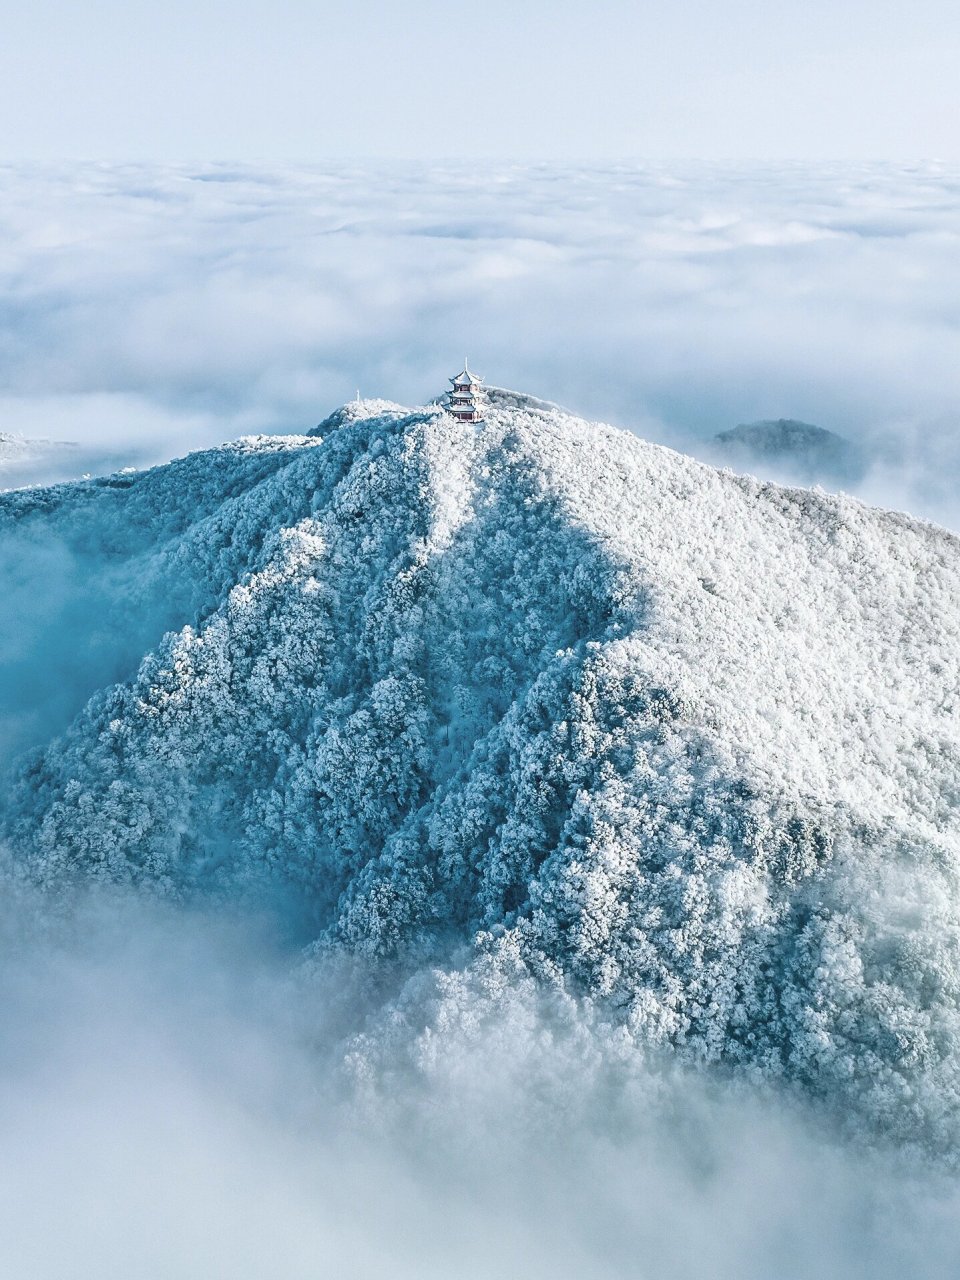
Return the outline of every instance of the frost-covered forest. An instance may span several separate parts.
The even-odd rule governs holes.
[[[326,1027],[342,1076],[375,1091],[398,1070],[434,1073],[452,1045],[490,1046],[522,1005],[599,1070],[657,1060],[782,1090],[823,1107],[859,1142],[897,1141],[951,1163],[960,1133],[960,539],[936,527],[820,491],[782,488],[714,469],[630,435],[503,393],[478,429],[443,414],[371,401],[337,411],[310,436],[252,438],[150,470],[0,497],[7,623],[0,639],[0,735],[9,767],[1,825],[13,884],[62,903],[83,884],[114,885],[194,911],[268,910],[301,981],[340,990]]]

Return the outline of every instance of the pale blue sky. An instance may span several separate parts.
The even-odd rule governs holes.
[[[446,157],[460,153],[517,158],[704,157],[904,158],[960,156],[960,10],[954,0],[812,0],[788,4],[758,0],[640,0],[536,0],[469,3],[300,0],[169,0],[164,4],[122,0],[5,0],[0,55],[0,157],[5,159],[104,158],[207,158]]]

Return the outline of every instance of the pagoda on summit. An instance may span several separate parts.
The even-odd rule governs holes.
[[[449,380],[452,385],[448,397],[447,411],[461,422],[478,422],[482,420],[481,385],[483,379],[471,372],[465,358],[463,371]]]

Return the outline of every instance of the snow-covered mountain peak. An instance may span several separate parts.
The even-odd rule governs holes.
[[[409,410],[395,402],[380,398],[372,398],[364,399],[358,398],[341,406],[328,416],[316,427],[307,434],[311,436],[323,436],[335,429],[344,425],[386,417],[394,417],[409,414]]]
[[[669,1044],[680,1054],[788,1077],[894,1124],[901,1090],[912,1090],[927,1124],[957,1059],[960,925],[960,541],[943,530],[839,496],[783,488],[725,472],[540,402],[533,406],[491,398],[483,424],[460,424],[434,406],[413,411],[370,400],[338,411],[311,436],[253,440],[119,479],[0,499],[0,530],[13,547],[56,545],[37,571],[62,575],[60,606],[27,616],[27,652],[45,651],[59,678],[37,696],[28,730],[8,704],[0,721],[12,749],[30,741],[2,824],[24,867],[48,886],[82,874],[145,883],[172,895],[251,895],[283,902],[302,938],[411,965],[501,949],[537,977],[588,1001],[637,1045]]]

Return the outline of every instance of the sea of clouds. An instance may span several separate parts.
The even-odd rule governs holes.
[[[361,1021],[377,980],[295,970],[265,921],[189,912],[119,895],[79,895],[57,914],[6,883],[0,925],[0,1260],[5,1275],[47,1280],[144,1278],[404,1280],[522,1276],[537,1280],[685,1280],[694,1275],[716,1280],[903,1280],[947,1280],[956,1274],[957,1181],[887,1150],[853,1149],[837,1141],[822,1117],[762,1092],[673,1071],[593,1062],[588,1042],[519,995],[479,1037],[467,1004],[424,1071],[400,1060],[376,1079],[349,1078],[338,1055],[347,985],[353,1022]]]
[[[240,165],[5,167],[0,176],[0,432],[82,442],[88,470],[149,463],[246,433],[305,430],[356,392],[419,404],[441,391],[465,352],[490,383],[518,388],[692,452],[717,432],[754,419],[790,417],[831,429],[866,445],[874,462],[861,495],[957,526],[956,476],[960,470],[960,170],[943,164],[824,166],[516,166],[464,163],[295,167]],[[54,474],[48,464],[34,475],[21,468],[14,483]]]

